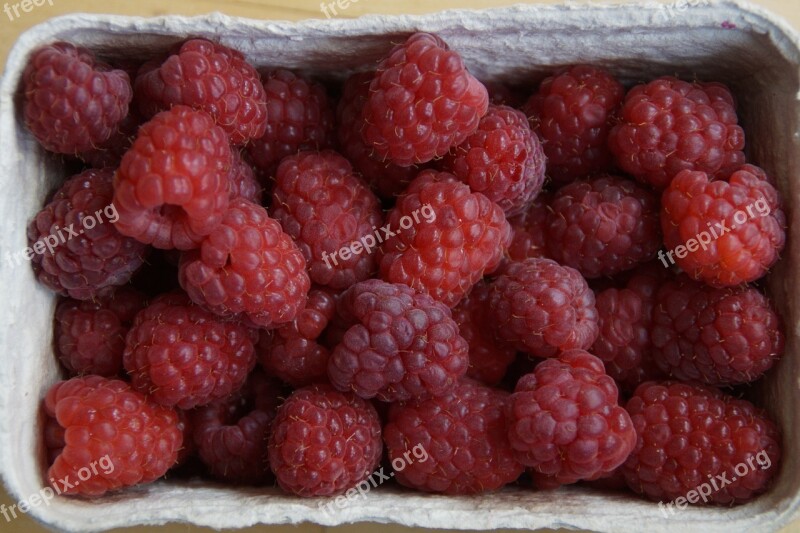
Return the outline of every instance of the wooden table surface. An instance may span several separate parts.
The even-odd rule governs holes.
[[[170,14],[194,15],[217,11],[232,15],[263,19],[294,20],[326,17],[320,8],[320,0],[77,0],[45,0],[41,6],[32,8],[29,13],[17,9],[18,16],[0,13],[0,53],[3,63],[11,46],[23,31],[51,17],[77,12],[110,13],[123,15],[150,16]],[[451,8],[482,8],[524,3],[563,3],[564,0],[540,0],[533,2],[517,0],[350,0],[350,6],[337,14],[342,17],[356,17],[366,14],[421,14]],[[377,530],[383,533],[407,533],[417,531],[433,531],[395,526],[362,524],[328,528],[314,525],[257,527],[241,530],[245,532],[288,533],[320,533],[330,531],[341,533],[372,533]],[[800,0],[751,0],[756,3],[780,15],[800,30]],[[9,523],[0,517],[0,531],[8,533],[46,533],[45,529],[25,515]],[[210,529],[177,524],[160,527],[139,527],[114,530],[119,533],[181,533],[214,531]],[[0,504],[12,505],[11,499],[0,486]],[[782,533],[800,533],[800,521],[784,529]],[[574,0],[575,4],[597,2],[603,0]],[[10,0],[11,7],[20,0]],[[611,0],[622,4],[626,0]]]

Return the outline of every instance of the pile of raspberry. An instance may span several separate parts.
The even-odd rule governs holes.
[[[770,488],[781,466],[781,432],[769,414],[736,392],[774,371],[786,344],[781,316],[760,281],[780,258],[788,231],[778,186],[783,180],[747,160],[734,97],[725,84],[664,78],[627,86],[603,68],[577,64],[553,72],[533,88],[478,80],[458,52],[435,34],[415,33],[336,87],[287,69],[258,70],[242,53],[206,39],[189,39],[138,66],[106,64],[86,49],[58,42],[34,52],[22,79],[21,117],[40,145],[79,172],[65,177],[27,227],[33,270],[43,288],[57,293],[53,349],[64,375],[44,396],[45,480],[80,478],[65,494],[92,498],[166,477],[202,477],[233,485],[274,486],[299,498],[350,495],[377,476],[416,491],[453,495],[478,494],[513,485],[532,491],[583,483],[589,491],[619,484],[653,501],[727,505],[749,501]],[[697,487],[722,475],[731,483],[705,492]]]

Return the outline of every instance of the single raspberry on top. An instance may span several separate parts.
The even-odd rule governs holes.
[[[140,128],[137,139],[123,158],[114,180],[114,204],[119,213],[119,220],[114,224],[121,233],[158,248],[186,250],[197,247],[202,239],[218,226],[228,205],[229,182],[228,178],[232,162],[231,148],[226,134],[207,113],[184,106],[176,106],[168,111],[161,112]]]
[[[25,124],[44,148],[56,153],[73,154],[90,150],[105,143],[114,133],[128,114],[129,105],[133,95],[128,74],[96,60],[91,51],[62,42],[57,42],[35,50],[21,77],[24,93],[23,112]]]
[[[585,65],[578,65],[564,68],[541,82],[538,90],[523,107],[533,129],[542,140],[547,161],[548,175],[556,182],[564,183],[598,172],[606,172],[611,170],[613,162],[611,153],[607,146],[607,140],[612,124],[612,120],[622,101],[625,92],[623,85],[604,69]]]
[[[47,432],[46,442],[54,459],[48,468],[47,478],[61,494],[96,497],[125,487],[152,482],[161,477],[176,463],[183,437],[175,411],[150,402],[144,395],[134,390],[127,383],[98,376],[85,376],[59,382],[51,387],[44,400]],[[72,486],[65,486],[63,480]]]
[[[772,478],[778,473],[781,451],[779,430],[763,411],[755,407],[749,402],[725,395],[712,388],[667,381],[663,382],[646,382],[639,386],[627,405],[637,435],[636,446],[622,468],[628,487],[654,501],[667,502],[682,497],[693,503],[711,503],[725,505],[745,502],[766,491]]]
[[[508,437],[504,410],[509,394],[465,379],[449,395],[426,400],[391,405],[388,422],[383,432],[390,460],[403,463],[404,467],[395,473],[400,484],[420,491],[448,494],[475,494],[497,490],[517,479],[523,473],[523,466],[515,458]]]
[[[142,67],[134,83],[140,111],[146,118],[177,105],[184,105],[207,112],[230,137],[232,143],[239,145],[264,135],[267,118],[266,96],[258,74],[240,52],[204,39],[192,39],[182,43],[159,67],[151,63]]]
[[[350,393],[338,392],[328,385],[315,385],[297,390],[279,407],[268,441],[269,462],[281,488],[291,494],[303,497],[332,496],[342,494],[371,475],[379,464],[383,449],[381,438],[381,423],[375,408],[368,402]]]
[[[763,171],[749,164],[735,171],[726,179],[710,179],[706,172],[683,171],[678,174],[663,194],[661,220],[665,244],[669,249],[665,255],[658,255],[666,267],[667,261],[680,267],[692,277],[716,287],[734,286],[761,278],[778,259],[786,241],[786,217],[781,208],[779,193],[764,177]]]
[[[627,93],[621,110],[619,123],[612,128],[608,141],[618,166],[641,182],[663,190],[680,171],[687,170],[706,172],[713,175],[744,163],[745,134],[738,124],[734,98],[727,87],[718,83],[685,82],[672,77],[663,77],[646,84],[636,86]]]
[[[378,67],[370,88],[370,93],[362,113],[366,125],[362,132],[363,141],[374,148],[378,157],[402,166],[425,163],[445,154],[453,147],[460,144],[477,129],[481,117],[486,114],[488,107],[488,94],[486,88],[468,72],[460,55],[450,49],[442,39],[429,33],[415,33],[405,42],[394,47]]]
[[[582,350],[569,350],[536,366],[533,372],[521,378],[509,400],[506,413],[509,425],[509,438],[517,459],[533,469],[535,481],[544,487],[597,479],[611,472],[625,461],[636,443],[636,432],[628,414],[618,403],[618,390],[612,379],[605,374],[602,362],[596,357]]]

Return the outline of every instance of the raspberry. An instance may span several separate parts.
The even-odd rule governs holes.
[[[128,113],[132,92],[128,75],[123,70],[114,70],[111,66],[96,60],[90,51],[61,41],[41,48],[34,52],[22,76],[24,95],[23,112],[25,124],[45,149],[57,153],[74,154],[91,150],[109,140]]]
[[[279,408],[268,441],[269,462],[281,488],[290,493],[301,497],[330,496],[341,494],[368,477],[378,465],[382,456],[381,423],[375,408],[369,403],[352,394],[337,392],[328,385],[316,385],[296,390]]]
[[[123,236],[115,227],[113,218],[108,213],[113,196],[112,169],[95,170],[91,169],[72,177],[59,188],[52,199],[36,216],[30,223],[27,230],[29,244],[35,254],[31,254],[32,265],[40,282],[57,293],[81,300],[85,300],[108,295],[118,286],[127,283],[138,268],[144,263],[147,247],[133,239]],[[113,215],[120,216],[114,210]]]
[[[492,318],[488,311],[489,288],[485,282],[479,281],[473,288],[468,297],[461,301],[452,311],[453,317],[459,328],[460,335],[467,341],[469,348],[469,368],[467,372],[467,376],[487,385],[494,386],[499,384],[516,355],[516,351],[512,348],[496,342],[490,327]]]
[[[523,212],[507,219],[513,231],[513,238],[508,250],[508,257],[514,261],[523,261],[530,257],[546,257],[547,253],[545,239],[550,199],[549,195],[541,193],[526,208]]]
[[[355,322],[346,332],[342,341],[331,353],[328,366],[328,374],[332,384],[339,390],[352,391],[363,398],[376,398],[389,402],[440,396],[450,392],[468,368],[468,345],[460,333],[448,307],[425,294],[416,293],[405,285],[388,283],[378,280],[369,280],[355,285],[343,294],[339,303],[339,311],[342,316]]]
[[[238,150],[232,150],[232,163],[229,176],[230,187],[229,196],[230,200],[240,197],[255,204],[261,204],[263,195],[263,190],[257,178],[253,169],[250,165],[242,156]]]
[[[195,305],[184,294],[170,293],[158,298],[136,316],[126,338],[123,364],[131,379],[133,387],[149,396],[155,403],[187,409],[224,398],[240,389],[255,364],[255,332],[234,322],[224,322],[209,312]]]
[[[482,493],[497,490],[517,479],[523,471],[523,467],[515,458],[508,439],[504,408],[509,394],[465,379],[453,392],[445,396],[406,404],[391,404],[389,420],[384,430],[384,438],[390,460],[406,464],[397,473],[397,479],[402,485],[422,491],[453,495]]]
[[[268,373],[297,388],[316,383],[328,382],[327,371],[329,355],[328,349],[317,341],[335,314],[336,302],[332,294],[320,289],[312,289],[308,295],[308,301],[305,307],[292,322],[270,331],[262,330],[257,348],[259,362]]]
[[[266,444],[281,392],[279,384],[256,369],[250,376],[242,389],[230,397],[196,409],[192,413],[193,438],[196,444],[200,458],[215,478],[234,484],[256,485],[266,483],[273,478],[269,468],[267,448]]]
[[[132,112],[123,119],[116,130],[114,130],[109,139],[98,146],[87,151],[78,153],[77,156],[91,167],[99,169],[110,167],[114,169],[118,168],[124,155],[130,148],[136,136],[142,121],[139,116]]]
[[[557,191],[549,205],[549,214],[545,231],[549,257],[564,265],[576,268],[584,277],[593,278],[613,275],[655,258],[662,242],[658,216],[659,209],[658,202],[652,193],[632,181],[614,176],[601,176],[590,180],[570,183]]]
[[[715,386],[732,385],[754,381],[770,368],[783,353],[784,337],[781,321],[766,297],[755,288],[744,286],[728,288],[714,288],[682,276],[677,280],[664,284],[657,293],[651,333],[653,356],[660,369],[672,377],[684,381],[698,381]]]
[[[187,250],[197,247],[202,239],[218,226],[228,205],[229,173],[232,162],[231,151],[227,136],[208,114],[193,110],[185,106],[175,106],[171,110],[160,113],[141,127],[132,147],[125,155],[114,180],[114,204],[119,212],[119,220],[115,223],[120,232],[157,248]]]
[[[376,269],[375,254],[377,243],[373,233],[383,220],[381,208],[376,197],[353,173],[350,163],[335,151],[305,152],[285,158],[278,168],[272,203],[272,214],[297,244],[308,264],[309,275],[313,282],[337,289],[344,289],[371,276]],[[372,247],[366,246],[368,237]]]
[[[125,338],[135,314],[145,306],[145,296],[138,291],[129,287],[120,287],[110,298],[92,301],[62,300],[56,307],[54,341],[57,356],[71,375],[94,374],[109,377],[117,377],[121,372]]]
[[[291,322],[304,307],[310,283],[306,270],[306,263],[296,245],[275,220],[269,217],[265,209],[242,198],[233,200],[220,226],[203,241],[199,249],[184,253],[181,260],[179,274],[180,283],[193,301],[226,318],[243,319],[256,326],[264,327]]]
[[[674,177],[682,170],[702,171],[712,174],[741,165],[744,161],[743,149],[745,142],[744,133],[738,122],[733,96],[724,85],[717,83],[684,82],[672,77],[663,77],[649,83],[632,88],[626,95],[620,114],[620,123],[614,126],[609,135],[608,143],[619,167],[639,180],[658,189],[665,189]]]
[[[337,105],[337,136],[342,152],[371,187],[382,199],[392,199],[401,194],[420,171],[420,167],[416,165],[402,167],[382,159],[375,155],[374,149],[365,143],[360,135],[366,124],[361,114],[369,95],[370,84],[375,75],[374,72],[354,73],[345,83],[342,89],[343,93]]]
[[[248,145],[249,152],[257,166],[265,173],[272,174],[277,166],[284,157],[306,150],[321,150],[329,147],[333,144],[334,124],[334,116],[324,86],[303,78],[288,70],[278,69],[263,73],[263,85],[266,95],[268,114],[266,132]]]
[[[778,259],[786,239],[786,218],[780,206],[779,192],[768,182],[761,178],[764,172],[749,165],[733,173],[725,180],[710,179],[705,172],[684,171],[678,174],[662,196],[661,222],[666,246],[670,249],[666,257],[658,255],[666,267],[667,258],[693,277],[716,287],[733,286],[761,278]]]
[[[51,451],[55,458],[48,470],[47,477],[59,493],[96,497],[124,487],[153,482],[165,474],[175,463],[183,439],[176,413],[172,410],[152,403],[124,382],[97,376],[86,376],[58,382],[49,389],[44,401],[50,443],[60,435],[61,448]],[[72,487],[62,486],[61,480],[70,483]]]
[[[537,92],[533,94],[523,108],[530,121],[531,127],[541,138],[548,161],[547,168],[549,176],[558,183],[565,183],[598,172],[610,171],[614,162],[606,144],[614,116],[619,108],[625,93],[624,87],[608,72],[600,68],[584,65],[577,65],[564,68],[542,81]]]
[[[386,223],[390,233],[381,250],[380,270],[382,278],[392,283],[404,283],[453,307],[466,295],[474,284],[497,267],[511,241],[511,230],[501,209],[482,194],[470,192],[469,187],[458,181],[449,173],[428,170],[420,173],[387,216]]]
[[[453,174],[476,192],[480,192],[496,203],[510,216],[522,212],[542,188],[545,176],[545,159],[541,142],[531,130],[524,114],[510,107],[490,105],[487,114],[481,119],[477,130],[462,143],[450,150],[441,163],[441,168]]]
[[[440,37],[426,33],[415,33],[404,43],[394,47],[378,67],[362,115],[366,125],[362,132],[362,137],[366,144],[373,147],[378,157],[401,166],[408,166],[424,163],[446,154],[452,147],[460,144],[477,129],[481,117],[486,114],[488,107],[488,94],[485,87],[468,72],[460,55],[450,49]]]
[[[158,67],[152,64],[141,69],[134,84],[140,111],[146,118],[177,105],[183,105],[207,112],[230,137],[231,142],[237,145],[243,144],[264,134],[267,118],[266,96],[257,73],[240,52],[203,39],[192,39],[185,42]]]
[[[668,501],[679,497],[690,498],[704,483],[714,487],[711,494],[702,498],[704,502],[727,505],[746,502],[766,490],[770,481],[778,472],[781,453],[779,431],[765,413],[745,400],[739,400],[709,388],[673,382],[648,382],[639,386],[627,406],[638,436],[635,448],[622,469],[629,488],[655,501]],[[741,464],[747,467],[743,474]]]
[[[510,263],[506,270],[491,283],[488,304],[496,339],[539,357],[553,357],[560,351],[572,349],[588,349],[598,336],[598,317],[593,293],[582,276],[574,269],[560,265],[550,259],[531,258],[521,262]]]
[[[507,405],[510,443],[519,461],[533,468],[535,479],[545,485],[574,483],[580,480],[598,479],[611,472],[625,461],[636,443],[636,432],[628,414],[618,403],[618,390],[612,379],[605,374],[602,361],[582,349],[563,352],[557,359],[549,359],[536,366],[533,372],[521,378]]]

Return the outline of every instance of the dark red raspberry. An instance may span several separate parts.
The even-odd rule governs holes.
[[[488,304],[492,325],[497,339],[539,357],[553,357],[560,351],[572,349],[588,349],[598,336],[598,317],[593,293],[578,271],[545,258],[531,258],[521,262],[513,262],[491,283]]]
[[[373,147],[365,143],[361,134],[366,124],[362,116],[362,111],[369,95],[370,84],[375,75],[374,71],[354,74],[345,82],[337,108],[337,136],[342,152],[371,187],[382,199],[392,199],[401,194],[420,171],[420,167],[416,165],[401,167],[377,156]]]
[[[28,254],[40,282],[57,293],[81,300],[85,300],[109,295],[117,286],[127,283],[135,272],[144,262],[148,248],[134,239],[123,236],[114,225],[121,216],[113,204],[112,169],[95,170],[91,169],[70,178],[58,189],[53,198],[36,216],[30,223],[27,230],[28,242],[33,253]]]
[[[362,137],[366,143],[374,148],[378,157],[401,166],[409,166],[430,161],[447,153],[452,147],[460,144],[477,129],[480,118],[487,113],[488,95],[485,87],[468,72],[460,55],[450,49],[440,37],[426,33],[415,33],[405,42],[394,47],[378,67],[370,88],[370,93],[362,113],[366,125],[362,132]]]
[[[618,177],[604,175],[590,180],[570,183],[557,191],[550,202],[546,233],[548,256],[560,263],[575,268],[588,278],[612,276],[655,258],[662,243],[658,214],[659,210],[658,201],[652,193],[632,181]]]
[[[511,229],[501,209],[482,194],[470,192],[469,187],[448,173],[429,170],[421,172],[387,216],[382,238],[386,238],[381,250],[380,270],[382,278],[390,282],[406,284],[421,292],[426,292],[451,307],[455,306],[483,276],[496,269],[511,241]]]
[[[266,96],[268,115],[266,132],[250,143],[248,149],[256,165],[266,174],[272,174],[277,166],[284,157],[306,150],[320,150],[328,148],[332,145],[334,132],[334,115],[324,87],[320,84],[304,78],[288,70],[278,69],[263,73],[262,79]]]
[[[160,113],[140,128],[137,139],[124,157],[114,180],[114,204],[119,212],[119,220],[115,223],[120,232],[157,248],[186,250],[197,247],[202,239],[218,226],[228,205],[229,175],[232,159],[231,150],[226,133],[215,124],[211,116],[201,111],[195,111],[185,106],[175,106],[171,110]]]
[[[266,96],[258,74],[240,52],[203,39],[191,39],[182,44],[156,69],[152,63],[142,67],[135,81],[135,89],[140,111],[146,118],[177,105],[184,105],[207,112],[230,137],[231,142],[238,145],[243,144],[264,134],[267,118]]]
[[[309,292],[306,306],[293,321],[273,330],[262,330],[257,348],[258,360],[265,370],[293,387],[297,388],[316,383],[328,382],[327,373],[329,350],[317,341],[336,313],[336,302],[332,294],[324,290],[315,288]]]
[[[131,146],[143,121],[137,114],[130,112],[123,120],[108,140],[98,146],[86,151],[78,153],[77,156],[91,167],[99,169],[109,167],[116,169],[120,166],[122,158]]]
[[[377,280],[369,280],[355,285],[343,294],[339,303],[339,311],[342,316],[355,322],[346,332],[342,341],[331,353],[328,366],[328,374],[331,382],[338,390],[354,392],[363,398],[377,398],[383,401],[403,401],[439,396],[449,393],[468,369],[468,343],[459,335],[458,327],[447,306],[402,284],[392,284]]]
[[[674,177],[682,170],[702,171],[712,174],[744,164],[743,148],[745,143],[744,131],[738,124],[734,98],[725,85],[717,83],[684,82],[672,77],[663,77],[649,83],[636,86],[627,93],[620,114],[620,122],[612,128],[608,142],[618,166],[641,181],[658,189],[666,188]]]
[[[653,356],[659,367],[670,376],[683,381],[698,381],[715,386],[732,385],[754,381],[770,368],[783,353],[784,337],[781,321],[766,297],[755,288],[744,286],[728,288],[714,288],[682,276],[677,280],[664,284],[657,293],[651,333]]]
[[[733,286],[761,278],[778,259],[786,241],[786,218],[781,208],[778,191],[767,181],[762,179],[763,171],[753,173],[753,167],[748,165],[731,174],[726,180],[710,179],[705,172],[684,171],[678,174],[664,193],[662,199],[661,223],[668,252],[658,256],[665,266],[675,263],[691,276],[717,287]]]
[[[626,406],[638,436],[635,448],[622,469],[629,488],[655,501],[669,502],[664,512],[676,503],[671,501],[681,497],[693,504],[710,502],[725,505],[745,502],[766,491],[772,478],[778,473],[781,451],[779,430],[765,413],[748,402],[725,395],[714,389],[667,381],[663,382],[648,382],[640,385]]]
[[[122,369],[122,361],[125,344],[125,338],[136,313],[145,307],[146,300],[145,295],[130,287],[121,287],[109,298],[91,301],[62,300],[56,308],[55,317],[54,343],[57,355],[61,362],[71,375],[94,374],[109,377],[117,377]]]
[[[107,492],[134,485],[149,483],[163,476],[176,462],[183,438],[176,413],[172,410],[152,403],[124,382],[97,376],[86,376],[59,382],[52,386],[45,397],[44,403],[51,444],[60,433],[61,448],[52,450],[55,457],[47,472],[47,479],[59,493],[99,497]]]
[[[522,261],[531,257],[547,257],[547,252],[545,238],[549,209],[550,195],[543,193],[537,196],[527,207],[523,212],[507,219],[513,231],[513,238],[508,250],[508,257],[514,261]]]
[[[453,174],[476,192],[480,192],[499,205],[508,216],[520,214],[542,189],[545,176],[545,158],[539,138],[532,132],[524,114],[510,107],[490,105],[487,114],[481,119],[477,130],[462,143],[451,149],[441,162],[441,168]]]
[[[255,344],[257,333],[235,322],[225,322],[192,302],[183,294],[171,293],[159,297],[137,315],[127,335],[123,363],[136,389],[146,394],[158,404],[187,409],[224,398],[240,389],[255,364]]]
[[[492,387],[498,385],[503,378],[510,364],[515,360],[516,350],[512,347],[496,342],[491,325],[493,318],[490,314],[488,305],[489,297],[489,287],[482,279],[473,288],[468,297],[461,301],[452,311],[454,319],[458,325],[460,334],[467,342],[469,347],[469,367],[467,371],[467,376]]]
[[[509,394],[465,379],[449,395],[405,404],[391,404],[389,420],[384,430],[384,439],[392,464],[403,464],[401,469],[395,469],[397,479],[402,485],[421,491],[453,495],[460,494],[475,494],[497,490],[514,481],[523,473],[523,467],[515,458],[509,442],[504,410]]]
[[[220,226],[203,241],[199,249],[183,253],[179,273],[180,284],[193,300],[222,317],[242,319],[257,326],[266,327],[291,322],[304,307],[310,284],[305,261],[298,248],[276,220],[270,218],[264,208],[242,198],[233,200]]]
[[[606,71],[600,68],[584,65],[577,65],[564,68],[542,82],[538,90],[522,108],[530,120],[531,127],[542,140],[547,161],[547,173],[555,182],[565,183],[598,172],[611,171],[613,159],[607,145],[607,140],[612,123],[612,118],[621,104],[625,92],[622,84]]]
[[[278,169],[272,201],[272,214],[295,241],[307,262],[310,276],[313,282],[337,289],[344,289],[371,276],[376,270],[375,254],[379,243],[374,234],[384,218],[377,198],[353,173],[350,163],[334,151],[318,152],[303,152],[283,160]]]
[[[379,464],[383,449],[381,438],[381,423],[375,408],[368,402],[350,393],[339,393],[328,385],[315,385],[297,390],[279,407],[269,438],[269,462],[281,488],[290,493],[301,497],[332,496],[343,493],[371,475]]]
[[[549,359],[536,366],[533,372],[520,379],[508,403],[509,438],[517,459],[527,466],[533,467],[535,481],[549,488],[554,484],[568,484],[583,480],[597,479],[611,472],[625,461],[636,443],[636,432],[628,414],[618,403],[618,390],[612,379],[605,374],[602,362],[596,357],[582,350],[570,350],[562,353],[557,359]]]
[[[253,203],[261,205],[263,197],[263,189],[256,176],[254,170],[238,150],[232,150],[232,163],[229,176],[230,186],[229,196],[230,200],[240,197]]]
[[[23,112],[25,124],[37,139],[46,149],[57,153],[74,154],[90,150],[105,143],[118,128],[127,114],[132,95],[130,80],[127,74],[95,59],[91,51],[63,42],[58,42],[41,48],[34,52],[22,76],[24,95]]]
[[[267,441],[271,424],[274,418],[281,391],[279,383],[256,370],[250,376],[241,390],[229,397],[191,411],[191,422],[194,440],[201,460],[215,478],[231,483],[253,485],[263,484],[273,479],[268,460]]]

